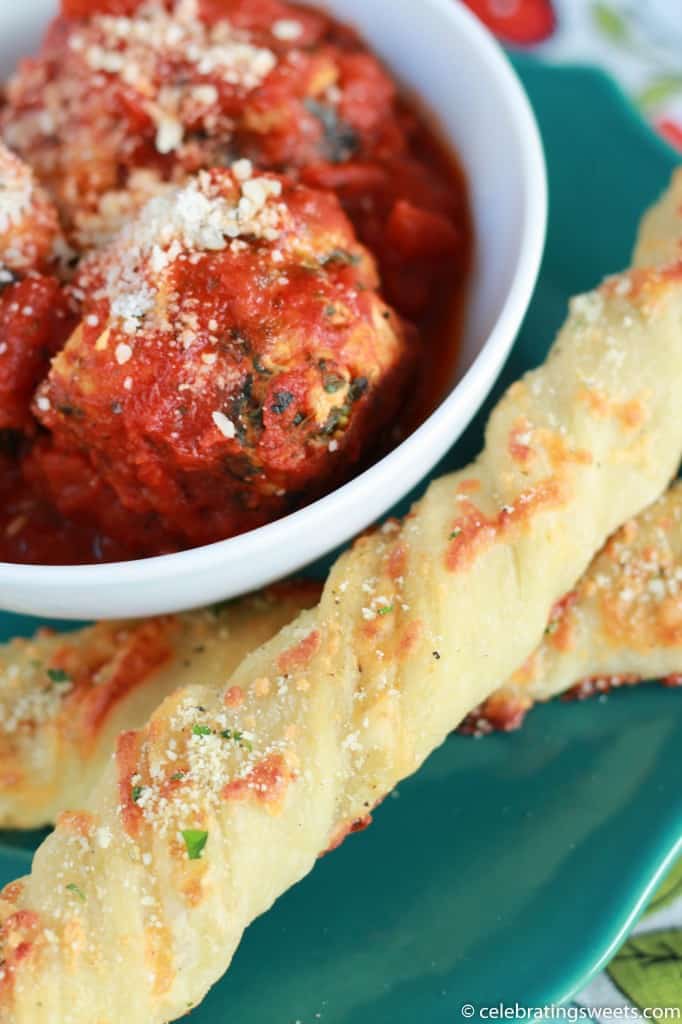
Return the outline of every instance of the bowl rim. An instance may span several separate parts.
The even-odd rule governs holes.
[[[474,410],[480,406],[508,356],[528,307],[539,271],[546,237],[548,210],[548,190],[546,164],[538,126],[527,96],[513,66],[494,37],[462,2],[452,0],[422,0],[469,40],[485,73],[497,79],[507,98],[520,143],[520,159],[524,185],[522,223],[518,245],[519,256],[508,291],[495,322],[472,363],[429,417],[393,450],[332,492],[274,521],[233,537],[173,553],[123,561],[77,565],[48,565],[0,562],[0,583],[47,588],[107,587],[170,579],[189,570],[200,572],[224,562],[238,545],[240,561],[250,561],[289,542],[293,533],[303,536],[312,528],[343,516],[344,508],[354,507],[381,485],[381,477],[394,478],[403,463],[414,462],[420,451],[433,446],[444,454],[448,448],[435,440],[451,434],[460,415],[464,395],[473,396]]]

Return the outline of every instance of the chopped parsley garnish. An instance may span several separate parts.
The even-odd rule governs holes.
[[[545,635],[551,636],[556,632],[559,627],[559,622],[556,620],[552,620],[547,626],[545,630]]]
[[[319,258],[319,262],[324,266],[330,264],[337,263],[354,266],[358,265],[361,261],[361,256],[340,248],[336,248]]]
[[[278,414],[284,413],[294,400],[294,395],[290,392],[286,390],[279,390],[274,393],[274,400],[271,409],[273,413]]]
[[[178,771],[171,776],[171,781],[176,782],[182,781],[185,777],[185,772],[182,771]]]
[[[208,836],[208,832],[204,830],[190,829],[186,829],[181,832],[185,844],[189,860],[196,860],[201,859],[202,854],[207,842]]]
[[[78,898],[81,902],[86,902],[86,897],[84,893],[80,887],[74,883],[70,883],[66,885],[66,890],[70,892]]]
[[[253,751],[253,744],[247,739],[245,739],[243,733],[239,730],[224,729],[220,734],[221,738],[228,740],[233,740],[250,751]]]
[[[47,674],[51,681],[55,683],[64,683],[71,682],[71,678],[65,670],[60,668],[47,668]]]
[[[450,533],[449,538],[451,540],[455,539],[460,536],[462,532],[462,528],[456,528]]]
[[[254,429],[259,430],[263,429],[264,423],[262,407],[258,406],[251,409],[248,413],[248,418],[250,423]]]
[[[226,729],[219,731],[215,730],[208,726],[198,724],[193,726],[192,731],[193,735],[204,737],[214,735],[218,735],[223,739],[233,741],[250,751],[254,750],[251,741],[245,738],[243,732],[239,730]],[[184,777],[184,773],[180,772],[178,778]]]
[[[356,401],[365,393],[369,386],[369,382],[367,378],[363,376],[361,376],[354,379],[351,384],[349,390],[349,399],[352,403]]]
[[[383,616],[391,613],[394,609],[394,605],[387,605],[382,607],[377,610],[377,614]]]
[[[252,359],[253,365],[257,373],[266,376],[272,376],[273,371],[264,365],[258,355],[254,355]]]
[[[321,125],[324,133],[324,144],[323,157],[333,163],[342,163],[349,159],[358,150],[360,142],[358,135],[351,126],[340,118],[335,107],[312,98],[304,100],[304,105],[307,111],[317,119]]]
[[[137,803],[139,800],[143,792],[143,787],[139,785],[134,785],[131,789],[131,795],[133,802]]]
[[[346,382],[342,376],[332,373],[328,373],[324,379],[323,385],[325,392],[332,394],[336,392],[345,386]]]

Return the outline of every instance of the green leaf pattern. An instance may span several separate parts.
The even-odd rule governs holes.
[[[609,4],[602,2],[593,2],[591,10],[594,23],[599,32],[613,41],[622,44],[628,40],[629,34],[627,23],[619,12]]]
[[[635,1010],[668,1010],[668,1016],[653,1019],[682,1019],[682,858],[669,872],[634,931],[602,974],[577,996],[574,1005],[585,1007],[624,1006],[630,1005]],[[679,1018],[673,1018],[669,1009],[680,1014]]]
[[[661,39],[666,37],[666,23],[657,7],[647,8],[647,0],[633,0],[629,4],[621,0],[565,0],[578,6],[585,4],[589,16],[587,37],[591,34],[608,54],[606,68],[620,78],[618,67],[622,63],[622,83],[642,113],[656,124],[667,119],[674,126],[680,124],[680,112],[682,101],[682,60],[676,52],[675,35],[667,39],[667,55],[661,55]],[[672,11],[680,0],[668,0]],[[640,70],[633,76],[633,63]],[[678,15],[682,18],[682,6]]]
[[[678,899],[682,899],[682,860],[681,858],[671,870],[653,898],[646,913],[649,914],[656,912],[673,903]],[[681,906],[680,921],[682,927],[682,908]]]
[[[634,936],[626,942],[608,968],[610,978],[629,1000],[640,1010],[651,1008],[674,1008],[682,1011],[682,928],[647,932]]]
[[[658,75],[650,78],[646,86],[640,90],[639,94],[634,98],[643,111],[647,112],[656,108],[673,98],[682,94],[682,74],[676,75],[668,74],[666,75]]]

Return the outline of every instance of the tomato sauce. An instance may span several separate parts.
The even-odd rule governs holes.
[[[153,141],[158,128],[128,86],[122,91],[98,75],[79,126],[70,126],[75,139],[100,109],[124,122],[130,160],[103,148],[96,173],[87,165],[73,168],[79,185],[67,180],[71,150],[55,154],[54,141],[30,138],[21,152],[19,126],[24,113],[36,114],[46,76],[59,74],[54,55],[78,20],[99,12],[135,14],[137,0],[63,0],[63,15],[47,37],[48,60],[19,75],[0,120],[0,128],[56,198],[70,243],[87,252],[85,225],[101,217],[101,182],[123,188],[140,167],[171,183],[215,163],[218,139],[211,137],[211,124],[225,131],[221,117],[229,110],[232,138],[229,157],[251,160],[259,170],[274,171],[295,183],[335,195],[378,266],[381,294],[418,338],[410,373],[386,374],[384,398],[375,400],[375,430],[364,424],[356,429],[349,446],[363,445],[362,454],[292,491],[280,508],[265,506],[221,536],[230,535],[281,515],[325,492],[396,445],[427,417],[447,393],[454,378],[472,249],[472,233],[466,181],[458,162],[415,103],[396,93],[390,77],[353,32],[317,12],[275,0],[202,0],[202,16],[209,21],[226,17],[250,31],[255,44],[272,46],[281,62],[249,96],[219,86],[219,111],[204,122],[187,121],[183,144],[173,153],[160,155]],[[179,520],[136,508],[134,487],[123,497],[115,473],[111,480],[98,471],[110,456],[90,459],[86,444],[73,451],[51,449],[52,413],[42,415],[33,403],[39,421],[0,430],[0,560],[19,563],[72,564],[113,561],[159,554],[219,538],[217,534],[193,537],[174,526]],[[291,466],[303,465],[291,437],[306,390],[296,370],[286,391],[288,408],[280,413],[272,396],[263,400],[261,418],[283,427],[282,442]],[[357,257],[342,266],[353,243],[347,243],[325,266],[320,288],[350,287],[365,271]],[[301,18],[303,37],[294,56],[288,43],[271,39],[271,26]],[[95,423],[97,432],[116,431],[119,399],[106,390],[106,410]],[[37,384],[45,357],[60,347],[60,343],[43,342],[23,378]],[[94,307],[72,287],[68,297],[70,311],[92,316]],[[369,399],[359,373],[354,386],[358,416]],[[332,72],[337,77],[323,93],[310,94],[311,83]],[[247,300],[254,312],[271,298],[255,295]],[[231,278],[251,274],[247,262]],[[379,412],[392,402],[390,422]],[[42,340],[46,320],[34,333]],[[255,290],[245,278],[244,295]],[[206,295],[205,319],[213,307]],[[72,196],[89,197],[78,206]],[[46,471],[53,491],[45,488]],[[272,111],[287,114],[273,120]]]

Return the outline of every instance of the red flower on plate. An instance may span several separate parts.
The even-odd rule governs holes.
[[[481,19],[488,28],[504,42],[519,45],[530,45],[542,42],[552,35],[556,26],[556,17],[550,0],[462,0]]]
[[[669,118],[661,118],[656,122],[656,126],[663,137],[675,148],[682,151],[682,123],[676,121]]]

